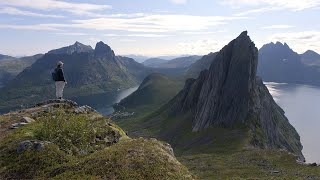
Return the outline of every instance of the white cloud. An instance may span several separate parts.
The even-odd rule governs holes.
[[[167,37],[172,35],[162,34],[106,34],[103,36],[112,37],[143,37],[148,38]]]
[[[206,40],[200,40],[196,41],[179,43],[178,46],[178,48],[176,50],[176,54],[197,54],[201,55],[210,53],[211,52],[216,52],[222,49],[224,45],[225,45],[229,42],[225,40],[220,41],[218,40],[210,40],[204,39]]]
[[[99,11],[112,8],[108,5],[102,5],[86,3],[75,3],[59,0],[0,0],[0,5],[4,5],[11,6],[28,8],[40,10],[44,11],[45,10],[57,10],[69,12],[74,14],[83,15],[95,16],[96,15],[95,11]]]
[[[221,3],[225,5],[236,6],[263,6],[268,5],[272,7],[276,7],[279,8],[292,10],[297,11],[306,9],[311,8],[319,7],[320,5],[320,0],[226,0]]]
[[[65,16],[55,15],[43,14],[31,12],[29,11],[20,10],[16,8],[10,7],[2,7],[4,8],[0,8],[0,14],[18,15],[26,16],[43,17],[60,18],[64,17]]]
[[[270,11],[282,10],[299,11],[307,9],[314,8],[316,9],[320,7],[320,0],[226,0],[221,3],[224,5],[234,7],[254,7],[254,9],[251,9],[237,14],[235,15],[244,16],[250,14],[267,12]]]
[[[245,17],[235,17],[213,16],[203,16],[181,15],[168,15],[154,14],[152,15],[145,15],[137,17],[131,18],[111,18],[113,17],[91,19],[81,20],[74,20],[72,24],[59,25],[59,24],[51,26],[58,27],[68,27],[83,28],[99,30],[120,30],[136,32],[147,32],[152,33],[159,32],[188,31],[194,31],[207,30],[211,27],[226,24],[230,21],[235,20],[241,19],[245,19]]]
[[[60,33],[53,33],[57,35],[72,36],[85,36],[89,34],[84,33],[70,32],[60,32],[62,33],[58,32]]]
[[[296,32],[278,33],[274,34],[269,37],[269,40],[274,42],[277,41],[289,43],[292,48],[300,53],[302,53],[309,49],[314,50],[318,52],[320,52],[320,31],[304,31],[300,32]]]
[[[186,4],[187,0],[170,0],[172,3],[177,4]]]
[[[33,30],[50,31],[61,31],[60,29],[53,27],[42,24],[34,25],[16,25],[4,24],[0,24],[0,29],[7,29],[24,30]]]
[[[31,30],[30,26],[34,27],[36,30],[39,25],[41,29],[45,27],[49,29],[59,29],[74,28],[81,29],[104,30],[117,30],[133,32],[150,33],[162,33],[166,32],[189,31],[205,31],[215,26],[220,26],[228,23],[233,20],[246,19],[246,17],[236,17],[214,16],[203,16],[181,15],[177,14],[169,15],[153,14],[149,15],[145,14],[134,15],[133,17],[129,14],[126,16],[131,18],[122,18],[123,14],[121,17],[110,17],[98,18],[79,20],[74,20],[70,23],[64,24],[45,24],[23,25],[13,25],[17,29],[24,29]],[[6,25],[9,27],[12,25]],[[3,29],[5,26],[3,24]]]
[[[281,10],[281,8],[275,7],[265,7],[261,8],[252,9],[242,12],[235,14],[237,16],[246,16],[251,14],[262,13],[271,11],[280,10]]]
[[[262,27],[262,29],[287,29],[295,27],[296,26],[288,25],[272,25],[268,26]]]
[[[193,35],[208,35],[220,33],[227,32],[224,30],[221,30],[217,31],[205,31],[191,32],[184,32],[184,34]]]

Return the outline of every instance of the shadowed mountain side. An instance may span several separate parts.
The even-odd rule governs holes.
[[[124,99],[119,102],[115,107],[116,109],[120,110],[124,108],[129,111],[140,112],[137,108],[138,106],[140,110],[147,111],[152,111],[156,109],[156,108],[165,104],[171,99],[182,89],[183,85],[183,81],[179,80],[180,79],[171,78],[162,74],[157,73],[153,73],[145,78],[137,90],[130,95]]]
[[[271,43],[267,44],[262,47],[259,51],[259,55],[258,74],[264,81],[287,83],[303,84],[320,86],[320,70],[318,66],[314,66],[306,65],[309,63],[305,59],[306,55],[302,55],[302,57],[291,49],[286,43],[283,44],[279,42],[275,43],[277,44]],[[308,56],[311,53],[307,53],[307,58]],[[310,60],[316,62],[316,61]]]
[[[317,52],[310,50],[307,51],[299,56],[303,57],[302,58],[302,63],[312,66],[320,66],[320,54],[317,53]]]

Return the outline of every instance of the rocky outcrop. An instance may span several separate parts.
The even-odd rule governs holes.
[[[23,141],[20,143],[19,144],[16,151],[18,152],[16,153],[20,153],[19,154],[24,152],[28,150],[36,151],[40,151],[44,149],[46,145],[50,144],[52,142],[44,141],[39,141],[29,140],[25,140],[27,141]]]
[[[284,149],[295,154],[302,160],[304,159],[301,152],[302,148],[299,135],[286,118],[283,111],[275,102],[261,79],[256,76],[258,60],[258,50],[245,31],[238,37],[223,48],[217,55],[211,65],[209,70],[202,71],[197,80],[191,79],[187,80],[184,88],[170,103],[169,114],[185,113],[191,111],[193,116],[192,131],[201,131],[211,126],[216,125],[233,128],[237,127],[240,124],[244,124],[250,129],[251,139],[251,144],[258,147],[267,148]]]

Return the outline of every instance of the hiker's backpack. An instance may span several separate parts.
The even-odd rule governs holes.
[[[58,74],[56,69],[54,69],[51,73],[52,79],[53,81],[57,81],[58,77],[57,78]]]

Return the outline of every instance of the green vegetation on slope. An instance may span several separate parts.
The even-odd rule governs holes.
[[[171,78],[162,74],[155,73],[146,77],[141,84],[138,89],[115,106],[115,108],[121,110],[121,107],[129,111],[140,112],[141,110],[146,112],[150,112],[156,109],[156,108],[165,104],[178,93],[183,86],[183,81],[177,79]],[[136,108],[139,107],[139,109]]]
[[[108,119],[93,111],[86,110],[85,112],[77,113],[77,108],[63,103],[46,105],[4,115],[0,117],[1,130],[0,137],[0,178],[3,179],[106,179],[193,179],[187,169],[176,160],[169,145],[160,142],[154,139],[148,140],[142,138],[138,139],[132,139],[127,136],[124,131]],[[14,122],[16,122],[23,116],[33,117],[36,121],[15,129],[11,130],[7,127]],[[28,143],[32,143],[29,147]]]
[[[320,167],[313,167],[303,164],[297,162],[295,156],[285,151],[262,149],[252,147],[249,142],[251,133],[247,128],[240,126],[233,128],[226,128],[217,126],[213,126],[203,131],[197,132],[192,132],[191,124],[192,120],[190,114],[181,114],[170,118],[160,110],[145,116],[125,118],[118,121],[131,136],[155,137],[165,141],[171,144],[179,161],[184,165],[195,175],[202,179],[295,179],[320,178]]]

